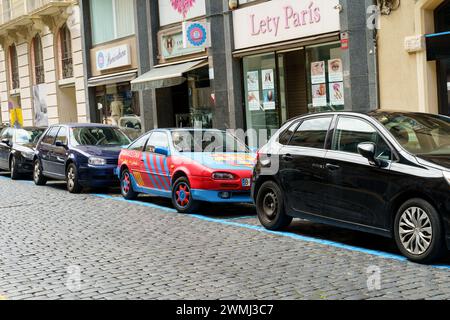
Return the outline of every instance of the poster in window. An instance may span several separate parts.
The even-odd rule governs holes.
[[[248,93],[248,98],[247,96],[248,102],[248,106],[250,111],[261,111],[260,94],[260,92],[258,91],[252,91]]]
[[[317,84],[312,86],[313,102],[313,107],[323,107],[327,106],[327,93],[326,84]]]
[[[263,107],[265,111],[270,110],[275,110],[276,108],[275,97],[274,90],[264,90],[263,93]]]
[[[344,83],[342,82],[334,82],[336,83],[331,83],[329,84],[330,96],[330,103],[335,106],[344,105],[345,100],[344,95]]]
[[[34,125],[39,127],[43,127],[48,126],[48,122],[47,101],[47,97],[46,84],[41,84],[33,86],[33,93],[34,121]]]
[[[329,82],[342,82],[343,80],[343,69],[342,60],[340,59],[333,59],[328,61],[328,68]]]
[[[326,81],[325,65],[325,61],[319,61],[315,62],[311,62],[311,80],[312,84],[318,84],[325,83]]]
[[[247,89],[249,92],[252,91],[259,91],[259,72],[257,71],[251,71],[247,72]]]
[[[268,69],[266,70],[262,70],[263,88],[263,90],[272,90],[275,88],[274,81],[274,70],[272,69]]]

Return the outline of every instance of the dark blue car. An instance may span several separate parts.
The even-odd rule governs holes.
[[[48,179],[63,180],[67,182],[67,190],[72,193],[80,193],[84,187],[105,187],[118,185],[118,181],[113,172],[118,163],[118,158],[121,148],[130,144],[130,140],[119,128],[100,124],[72,124],[70,125],[56,125],[49,127],[37,145],[34,163],[33,179],[36,185],[45,185]]]

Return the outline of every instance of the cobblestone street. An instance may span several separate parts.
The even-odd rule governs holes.
[[[145,197],[134,203],[125,201],[117,193],[106,191],[100,194],[88,193],[72,195],[65,191],[64,184],[50,183],[45,187],[38,187],[26,180],[14,182],[4,175],[0,177],[1,200],[0,205],[0,295],[3,299],[271,299],[377,299],[381,298],[436,299],[450,298],[450,261],[444,261],[438,266],[423,266],[404,261],[389,239],[303,222],[296,222],[284,233],[272,233],[261,229],[251,206],[220,206],[204,209],[196,215],[183,215],[175,213],[167,200]],[[379,284],[370,277],[379,275]]]

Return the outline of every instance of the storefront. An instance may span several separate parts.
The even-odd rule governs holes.
[[[172,5],[167,1],[159,0],[159,23],[157,64],[149,71],[131,82],[133,91],[154,90],[155,97],[153,106],[156,110],[157,127],[187,127],[200,126],[208,128],[212,127],[212,122],[214,111],[214,97],[210,77],[209,59],[207,52],[209,37],[209,32],[205,18],[206,12],[205,1],[197,1],[186,7],[181,4],[177,7]],[[191,34],[198,38],[187,46],[183,38],[187,34]],[[191,31],[183,33],[183,27],[182,21],[190,21],[190,26],[183,26]]]
[[[233,14],[235,47],[234,56],[242,59],[245,113],[247,129],[256,129],[277,130],[287,119],[310,112],[329,110],[340,110],[344,108],[344,70],[340,37],[340,23],[339,12],[336,8],[338,0],[320,0],[312,2],[287,0],[266,2],[237,10]]]

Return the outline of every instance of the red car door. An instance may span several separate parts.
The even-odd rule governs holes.
[[[168,158],[167,156],[155,153],[155,148],[169,148],[169,142],[167,134],[165,132],[155,131],[151,135],[147,143],[143,156],[145,168],[148,175],[146,183],[147,183],[146,187],[149,188],[154,189],[165,192],[170,192],[171,190],[170,174],[169,169]]]

